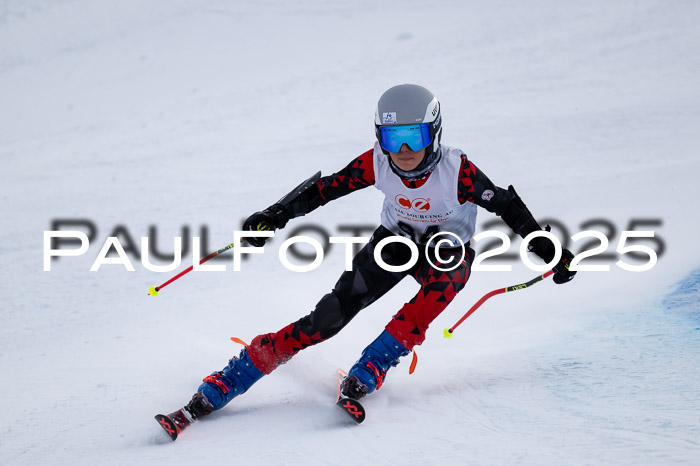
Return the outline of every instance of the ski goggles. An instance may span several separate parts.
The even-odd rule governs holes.
[[[396,126],[379,126],[380,141],[382,148],[392,153],[398,153],[403,144],[407,144],[412,151],[416,152],[426,147],[432,142],[433,138],[430,133],[430,122],[421,124]]]

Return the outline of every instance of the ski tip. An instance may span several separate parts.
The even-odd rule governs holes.
[[[365,410],[360,402],[356,400],[349,398],[340,398],[335,404],[342,409],[354,421],[358,424],[362,423],[365,419]]]
[[[176,440],[178,435],[178,429],[174,422],[166,415],[159,414],[154,417],[155,419],[163,429],[167,435],[171,438],[172,442]]]
[[[149,295],[154,296],[158,296],[158,290],[155,286],[151,286],[148,291]]]

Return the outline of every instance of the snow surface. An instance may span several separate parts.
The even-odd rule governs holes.
[[[555,2],[363,1],[354,2],[90,1],[0,1],[0,202],[3,224],[0,236],[0,388],[0,464],[199,464],[225,461],[236,464],[700,464],[700,258],[697,245],[700,160],[700,3],[688,1]],[[589,218],[606,218],[622,231],[633,218],[662,219],[655,233],[667,244],[665,253],[650,272],[581,272],[570,285],[545,284],[490,300],[447,341],[442,335],[485,291],[528,280],[534,273],[517,264],[512,273],[474,273],[467,288],[431,327],[415,374],[409,376],[405,363],[390,372],[386,386],[365,401],[369,414],[363,426],[349,425],[333,406],[336,367],[349,367],[417,286],[407,280],[361,314],[333,339],[307,350],[225,408],[185,432],[175,444],[167,440],[151,416],[181,407],[208,373],[221,368],[240,348],[228,339],[276,330],[310,311],[341,273],[345,256],[336,247],[314,273],[286,271],[277,260],[278,238],[239,272],[211,273],[192,273],[151,298],[145,292],[174,274],[149,272],[135,259],[135,273],[110,264],[91,274],[90,267],[111,230],[122,224],[136,241],[156,224],[159,249],[168,251],[185,224],[193,235],[207,224],[210,248],[228,244],[242,217],[273,202],[315,170],[331,173],[372,146],[374,104],[384,89],[401,82],[421,83],[442,99],[446,144],[462,148],[499,186],[514,184],[536,216],[560,219],[573,233]],[[43,272],[43,231],[57,218],[90,218],[99,230],[86,255],[53,261],[51,272]],[[382,195],[367,188],[295,222],[319,224],[338,236],[340,224],[377,224]]]

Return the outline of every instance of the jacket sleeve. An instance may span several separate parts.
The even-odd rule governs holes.
[[[459,203],[471,202],[499,216],[517,234],[523,238],[534,231],[543,230],[535,219],[512,185],[505,189],[496,186],[479,168],[467,159],[466,155],[462,155],[462,161],[458,183]],[[544,238],[538,237],[531,242],[531,250],[546,262],[550,262],[554,255],[554,248],[551,242]]]
[[[331,201],[339,198],[352,192],[375,184],[375,177],[373,163],[373,148],[351,161],[346,167],[331,175],[323,177],[286,207],[290,218],[300,217]]]

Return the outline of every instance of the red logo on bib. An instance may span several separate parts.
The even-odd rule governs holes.
[[[420,198],[418,198],[413,201],[413,210],[417,212],[425,212],[429,210],[430,208],[430,204],[428,200]]]
[[[402,194],[398,194],[395,199],[396,203],[401,207],[406,209],[410,209],[412,207],[412,203],[408,198],[408,197]]]
[[[397,203],[399,207],[406,209],[412,209],[417,212],[426,212],[430,209],[430,205],[429,200],[421,198],[417,198],[412,201],[406,196],[402,194],[398,194],[395,198],[395,202]]]

